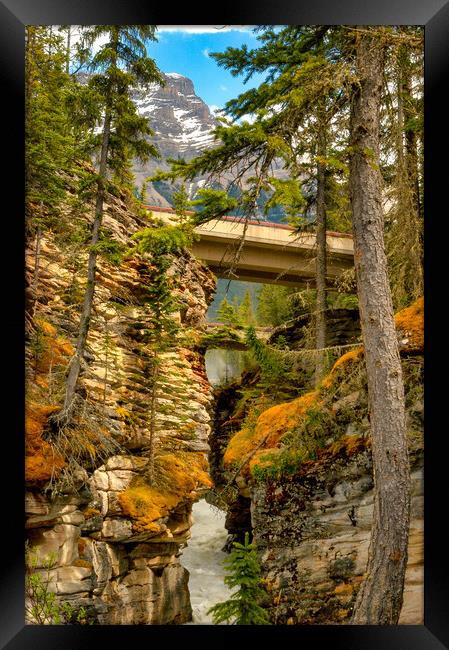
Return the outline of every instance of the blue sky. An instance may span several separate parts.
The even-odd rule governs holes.
[[[210,52],[223,52],[229,46],[238,47],[246,43],[249,48],[257,47],[259,43],[250,26],[227,26],[222,29],[218,29],[213,26],[158,26],[157,36],[158,42],[148,44],[148,55],[155,59],[158,66],[162,72],[176,72],[190,78],[193,82],[196,94],[210,106],[222,108],[227,101],[236,97],[250,87],[258,86],[265,77],[261,75],[254,75],[248,83],[243,85],[243,76],[233,77],[230,72],[218,66],[214,59],[208,56]]]

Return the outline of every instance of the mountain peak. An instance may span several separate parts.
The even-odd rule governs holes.
[[[212,133],[217,125],[217,120],[212,114],[208,106],[195,92],[192,80],[176,72],[162,73],[166,85],[152,84],[148,87],[140,87],[133,90],[132,98],[136,105],[139,114],[147,118],[150,126],[154,130],[154,135],[151,139],[161,153],[162,160],[158,161],[151,160],[143,164],[135,161],[134,170],[138,186],[157,168],[167,168],[166,159],[181,157],[188,160],[198,155],[205,149],[215,145],[214,137]]]
[[[174,72],[169,72],[167,73],[163,73],[166,77],[175,78],[173,79],[178,79],[182,78],[185,79],[186,77],[178,73]]]

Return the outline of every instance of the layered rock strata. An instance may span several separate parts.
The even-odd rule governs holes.
[[[294,480],[279,481],[273,484],[259,485],[251,490],[251,515],[255,541],[259,551],[266,587],[270,596],[269,607],[272,620],[275,624],[337,624],[349,621],[358,589],[363,578],[367,563],[373,512],[373,488],[371,454],[362,443],[354,454],[347,446],[322,463],[316,463]],[[412,490],[410,535],[403,604],[399,624],[423,624],[423,459],[420,453],[413,456],[411,468]]]
[[[91,620],[104,624],[179,624],[191,619],[187,572],[180,564],[180,553],[190,534],[192,504],[210,485],[207,462],[211,396],[202,356],[195,347],[195,332],[202,327],[204,315],[215,288],[215,278],[187,252],[174,259],[170,272],[180,311],[171,315],[181,325],[176,343],[160,353],[154,422],[156,438],[154,477],[149,476],[150,440],[151,344],[148,338],[148,315],[151,308],[144,291],[154,272],[150,257],[133,256],[116,265],[99,258],[94,307],[82,373],[77,390],[77,416],[65,439],[48,435],[48,417],[57,410],[63,396],[64,378],[76,338],[87,258],[85,247],[77,250],[70,237],[46,235],[31,243],[27,255],[29,322],[27,348],[26,525],[29,542],[38,554],[37,567],[59,599],[85,608]],[[128,208],[123,198],[108,194],[103,225],[112,240],[126,248],[134,231],[151,225]],[[93,216],[89,205],[78,221],[87,225]],[[42,567],[49,558],[51,566],[48,572]]]

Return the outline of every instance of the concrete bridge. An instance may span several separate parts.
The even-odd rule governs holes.
[[[205,262],[217,277],[227,277],[232,279],[293,286],[314,286],[316,238],[314,232],[295,235],[291,226],[249,219],[243,248],[239,259],[234,270],[235,276],[229,276],[229,270],[244,231],[243,217],[226,216],[199,226],[194,230],[200,235],[199,241],[195,242],[192,249],[194,255]],[[333,232],[327,232],[328,257],[327,262],[327,276],[330,281],[336,279],[346,270],[353,266],[353,243],[351,235]],[[145,206],[154,216],[173,223],[178,222],[174,209],[153,206]]]

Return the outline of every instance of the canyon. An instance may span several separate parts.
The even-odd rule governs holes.
[[[84,260],[73,259],[58,239],[44,236],[39,243],[39,286],[35,290],[36,248],[31,244],[27,252],[28,306],[31,325],[27,333],[26,526],[29,545],[37,550],[37,568],[60,600],[85,609],[90,620],[102,624],[184,624],[192,621],[188,571],[183,565],[183,550],[188,554],[192,523],[192,506],[202,497],[217,505],[216,495],[233,474],[233,496],[226,505],[227,549],[249,529],[257,546],[267,592],[267,605],[274,624],[347,623],[366,564],[373,504],[373,484],[367,420],[358,409],[367,407],[364,390],[350,392],[333,401],[332,414],[345,413],[344,428],[336,438],[331,432],[316,459],[303,463],[294,475],[255,481],[246,467],[237,474],[223,461],[240,427],[234,416],[239,393],[250,379],[244,375],[229,385],[212,387],[207,375],[202,337],[206,331],[205,315],[215,289],[215,278],[188,250],[172,260],[173,290],[179,301],[179,309],[173,316],[180,326],[177,342],[163,354],[156,408],[156,483],[148,482],[149,404],[148,350],[144,332],[148,309],[143,288],[153,272],[150,258],[132,256],[117,267],[105,260],[100,261],[94,311],[78,396],[89,416],[81,416],[75,434],[79,435],[77,457],[71,462],[55,453],[45,433],[46,420],[55,409],[62,382],[73,348]],[[423,559],[422,400],[417,382],[413,383],[407,403],[412,432],[410,454],[413,483],[412,520],[404,605],[400,623],[421,624],[423,616]],[[121,244],[129,244],[131,234],[143,226],[142,217],[130,210],[122,197],[108,195],[104,224]],[[338,309],[330,320],[329,342],[344,345],[360,336],[353,313]],[[418,336],[421,314],[415,307],[414,317],[405,318],[399,333],[403,356],[418,362],[422,351]],[[292,350],[301,348],[305,321],[300,319],[295,327],[279,328],[271,337],[288,336]],[[88,209],[82,218],[90,220]]]
[[[41,233],[28,241],[26,261],[26,500],[25,504],[27,540],[35,556],[35,568],[60,601],[85,610],[88,621],[104,625],[175,625],[205,621],[204,603],[190,600],[188,571],[182,561],[188,558],[193,523],[192,508],[204,499],[224,509],[227,550],[248,531],[256,544],[267,596],[265,604],[274,625],[347,624],[366,568],[373,506],[373,487],[366,386],[360,378],[360,355],[354,349],[339,358],[322,385],[328,400],[314,453],[286,472],[274,472],[283,452],[282,436],[301,424],[309,406],[320,407],[314,397],[304,408],[308,388],[300,379],[308,364],[297,365],[299,397],[262,410],[250,435],[244,428],[245,416],[238,401],[258,378],[246,373],[224,386],[211,385],[221,374],[206,370],[206,313],[216,291],[216,277],[186,249],[171,259],[169,275],[177,306],[171,317],[178,327],[176,338],[161,354],[153,423],[149,400],[153,389],[152,354],[147,325],[152,308],[147,291],[157,270],[151,255],[127,254],[118,263],[104,257],[99,258],[93,314],[77,394],[77,416],[67,438],[55,441],[47,423],[61,402],[64,380],[74,350],[88,251],[79,245],[80,237],[92,224],[93,205],[87,202],[75,215],[67,232]],[[422,300],[397,315],[397,330],[407,382],[406,391],[413,493],[408,566],[400,624],[423,623],[423,407],[421,374],[423,358]],[[162,121],[177,120],[181,125],[178,135],[167,127],[165,140],[181,147],[187,122],[196,147],[186,142],[184,152],[190,155],[209,141],[212,118],[185,78],[170,76],[168,88],[141,99],[140,111],[156,111]],[[143,228],[158,228],[150,216],[132,205],[123,191],[108,192],[104,208],[103,227],[112,241],[124,250],[133,246],[132,235]],[[330,314],[328,346],[357,346],[360,334],[357,317],[351,310],[337,310]],[[270,343],[275,346],[281,336],[293,354],[307,347],[308,320],[303,317],[275,331]],[[156,432],[154,477],[150,465],[152,426]],[[224,574],[204,571],[207,580],[222,581]],[[192,114],[174,97],[184,93]],[[262,444],[261,431],[271,433],[271,445]],[[67,179],[67,197],[73,195],[73,179]],[[67,198],[66,213],[74,209]],[[159,144],[165,142],[159,128]],[[192,605],[198,608],[195,622]],[[326,394],[332,385],[336,394]]]

